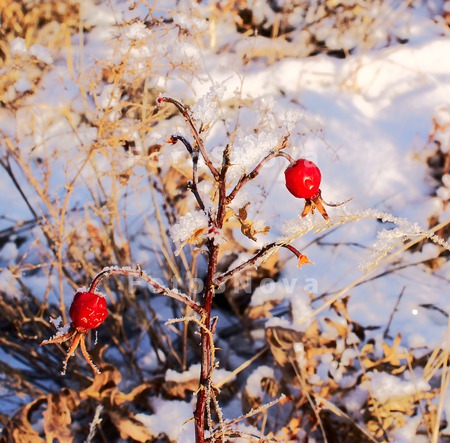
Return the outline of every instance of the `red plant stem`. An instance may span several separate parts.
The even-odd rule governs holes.
[[[201,366],[200,383],[197,400],[195,414],[195,421],[196,443],[204,443],[205,421],[205,414],[211,382],[212,373],[215,363],[212,359],[213,351],[211,348],[211,334],[214,334],[216,323],[211,324],[211,317],[212,305],[216,287],[215,278],[218,260],[220,246],[216,243],[214,239],[208,240],[207,247],[209,252],[208,269],[206,279],[203,303],[203,307],[205,315],[204,320],[204,325],[206,329],[201,328]],[[229,145],[224,149],[223,162],[218,181],[219,190],[218,209],[215,223],[212,221],[216,228],[222,229],[226,213],[226,174],[230,163],[229,154]]]
[[[219,246],[212,240],[208,241],[209,256],[208,271],[207,273],[203,303],[203,307],[205,315],[204,320],[204,325],[206,329],[201,328],[201,369],[198,394],[195,412],[195,421],[196,443],[205,443],[204,435],[205,429],[205,416],[206,406],[208,399],[210,385],[213,366],[212,358],[211,339],[211,313],[213,300],[215,291],[214,278],[216,270],[219,250]]]
[[[283,157],[287,159],[290,163],[291,165],[295,165],[297,162],[293,157],[283,151],[281,151],[277,153],[277,156]]]

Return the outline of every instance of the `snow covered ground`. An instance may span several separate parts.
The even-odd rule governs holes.
[[[289,132],[291,156],[311,159],[322,169],[322,195],[328,203],[354,198],[342,207],[328,209],[332,220],[357,219],[316,233],[313,227],[328,228],[318,214],[301,221],[303,202],[287,193],[284,182],[285,159],[279,157],[264,167],[257,179],[245,186],[241,203],[251,202],[249,213],[253,221],[271,228],[267,235],[258,234],[256,244],[234,228],[234,236],[243,248],[258,247],[307,228],[309,232],[292,243],[315,264],[298,268],[295,259],[280,251],[284,264],[276,281],[255,291],[253,304],[263,289],[266,300],[284,298],[292,308],[290,320],[282,308],[274,312],[287,319],[270,319],[268,325],[285,324],[304,331],[314,317],[332,339],[340,340],[335,329],[327,327],[324,317],[339,318],[327,310],[315,311],[335,295],[349,296],[348,312],[351,319],[366,328],[366,341],[370,338],[379,353],[386,338],[401,334],[401,349],[417,356],[439,347],[449,350],[450,266],[443,246],[430,241],[376,265],[377,253],[392,252],[419,232],[450,221],[450,102],[450,31],[442,16],[443,5],[414,4],[414,8],[399,7],[396,13],[377,11],[389,21],[377,23],[381,36],[375,45],[358,47],[343,59],[322,52],[308,57],[295,56],[301,42],[237,32],[232,10],[216,8],[213,4],[157,1],[152,13],[144,3],[83,1],[79,12],[84,33],[69,33],[69,44],[56,48],[17,37],[11,40],[8,56],[14,61],[0,72],[3,76],[14,71],[15,79],[3,92],[0,122],[2,159],[13,158],[12,170],[28,200],[29,207],[4,167],[0,169],[0,229],[4,234],[0,250],[1,288],[9,296],[21,297],[17,274],[41,263],[43,269],[23,278],[38,299],[59,305],[61,288],[67,305],[74,290],[56,267],[43,264],[52,254],[43,251],[46,241],[38,224],[19,235],[9,232],[38,215],[55,222],[55,235],[83,244],[101,224],[89,226],[82,219],[109,195],[118,203],[113,222],[129,231],[131,256],[150,272],[159,272],[151,255],[144,248],[146,235],[154,235],[158,222],[146,179],[151,162],[157,161],[162,175],[174,164],[181,169],[187,160],[180,142],[173,147],[164,142],[173,134],[189,134],[182,117],[154,118],[156,97],[161,93],[191,105],[197,122],[211,123],[205,142],[217,167],[221,164],[221,151],[231,141],[234,177],[249,170]],[[417,384],[406,371],[402,379],[379,370],[354,394],[332,399],[355,415],[368,395],[356,393],[367,389],[379,402],[433,388],[416,369]],[[165,433],[176,440],[175,419],[182,427],[192,409],[185,401],[153,400],[154,414],[136,414],[152,433]],[[426,442],[430,435],[418,432],[421,420],[411,419],[388,435],[397,442]],[[331,371],[342,387],[346,373],[322,358],[317,374],[324,377]],[[437,153],[448,160],[437,178],[426,161]],[[189,223],[198,229],[206,228],[206,216],[195,226],[195,200],[188,196]],[[278,15],[260,0],[253,5],[270,24]],[[398,21],[403,43],[385,41],[384,27],[395,29]],[[189,233],[171,228],[177,248],[189,238]],[[158,158],[149,160],[145,154],[154,144],[163,144]],[[376,221],[385,212],[401,220],[397,231],[394,223]],[[441,420],[449,425],[450,397],[448,392]],[[324,23],[323,38],[331,48],[334,36]],[[128,152],[117,148],[119,139],[135,142]],[[222,328],[234,325],[218,311]],[[160,420],[157,414],[165,415],[179,411],[170,421]],[[235,401],[224,412],[239,415]],[[154,370],[158,366],[155,353],[153,361],[144,365]],[[205,181],[201,192],[208,193],[212,185]],[[294,37],[300,34],[293,14]],[[115,180],[129,172],[124,183]],[[199,164],[201,174],[208,171],[203,163]],[[184,428],[183,441],[191,439]],[[117,245],[124,239],[117,233]]]

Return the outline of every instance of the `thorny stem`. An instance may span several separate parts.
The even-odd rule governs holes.
[[[208,391],[213,369],[211,341],[209,333],[203,327],[201,330],[201,363],[200,384],[198,393],[195,413],[196,429],[196,443],[204,443],[205,417],[206,407],[208,400]],[[211,314],[213,298],[215,293],[215,288],[214,279],[218,260],[219,246],[213,240],[209,240],[207,245],[209,252],[209,258],[207,275],[206,277],[205,292],[203,300],[203,307],[205,314],[204,320],[205,328],[209,331],[211,330]]]
[[[214,342],[210,339],[210,334],[214,334],[217,322],[215,321],[211,322],[211,316],[212,304],[216,289],[215,276],[218,262],[219,246],[213,239],[207,241],[207,246],[209,253],[209,257],[205,288],[205,292],[203,300],[203,308],[205,312],[205,328],[201,328],[201,365],[200,384],[197,399],[195,414],[196,427],[196,443],[204,443],[205,418],[205,414],[207,407],[209,408],[212,373],[215,365],[214,358]],[[222,229],[226,213],[226,174],[230,163],[229,156],[229,146],[227,146],[223,155],[223,162],[218,182],[219,192],[218,209],[216,219],[212,221],[213,227],[218,229]]]
[[[215,353],[213,337],[217,323],[211,316],[213,300],[218,284],[246,267],[256,263],[258,259],[273,248],[277,247],[286,246],[299,257],[304,257],[296,249],[290,246],[274,243],[263,248],[250,260],[216,279],[216,274],[220,247],[214,238],[209,238],[206,244],[208,252],[208,264],[203,297],[201,307],[186,296],[177,293],[173,294],[168,288],[157,286],[153,280],[146,276],[148,282],[160,292],[177,299],[192,307],[199,314],[203,325],[200,329],[201,339],[201,366],[199,386],[194,416],[195,422],[196,443],[205,443],[205,413],[210,411],[212,380],[212,375],[215,365]],[[204,210],[205,206],[197,189],[198,178],[197,171],[199,151],[218,185],[218,199],[216,215],[211,211],[209,215],[209,228],[215,231],[220,231],[223,227],[227,207],[246,183],[255,178],[266,163],[280,154],[281,149],[285,148],[289,135],[285,136],[279,146],[265,157],[261,161],[250,173],[246,174],[239,179],[234,188],[227,197],[227,172],[230,165],[229,146],[225,147],[220,173],[213,165],[207,153],[202,139],[187,108],[183,104],[172,98],[161,95],[156,101],[160,106],[163,102],[172,103],[179,110],[188,124],[195,142],[194,147],[182,136],[172,136],[170,142],[182,141],[192,158],[193,164],[193,178],[190,188],[194,195],[200,208]],[[132,272],[142,278],[142,270]],[[90,289],[95,290],[96,285],[95,279]],[[108,276],[110,271],[105,269]]]

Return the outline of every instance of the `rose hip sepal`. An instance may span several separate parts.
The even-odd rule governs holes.
[[[44,340],[39,346],[56,343],[60,343],[71,340],[71,343],[64,362],[62,374],[65,374],[68,360],[72,356],[79,345],[80,345],[82,353],[88,363],[96,374],[101,373],[92,361],[86,349],[86,335],[90,330],[98,327],[104,322],[108,315],[106,300],[104,296],[97,292],[92,292],[80,290],[76,293],[70,306],[69,313],[72,321],[69,329],[67,333],[60,333],[48,340]]]
[[[339,206],[347,201],[337,204],[331,204],[327,203],[322,199],[320,187],[322,175],[319,168],[311,161],[304,159],[299,159],[295,161],[293,159],[291,164],[285,171],[286,188],[296,197],[305,199],[305,205],[302,213],[302,217],[306,216],[311,211],[313,214],[316,207],[325,220],[329,218],[324,206]]]

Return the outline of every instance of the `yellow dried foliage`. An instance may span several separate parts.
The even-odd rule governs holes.
[[[255,236],[257,234],[262,234],[266,235],[270,231],[270,227],[266,226],[260,228],[256,228],[254,222],[248,219],[248,214],[246,208],[249,204],[248,202],[244,207],[240,208],[236,216],[241,226],[241,232],[248,238],[256,242],[257,240]]]
[[[73,436],[70,429],[71,421],[71,409],[74,409],[75,402],[69,391],[64,390],[57,394],[49,394],[47,397],[47,408],[43,414],[44,419],[43,423],[44,427],[44,431],[47,441],[52,441],[56,438],[59,443],[71,443],[74,437]]]
[[[134,415],[124,404],[132,402],[144,391],[156,386],[157,382],[153,383],[144,383],[138,386],[128,393],[123,393],[118,386],[122,378],[120,372],[112,366],[102,366],[102,373],[96,376],[89,387],[81,391],[77,391],[73,389],[63,389],[58,393],[53,393],[40,397],[24,407],[15,414],[5,426],[0,443],[41,443],[57,440],[62,443],[71,443],[79,431],[78,426],[74,429],[73,415],[80,409],[88,409],[92,403],[104,405],[103,414],[107,415],[123,438],[130,438],[138,442],[145,442],[157,437],[150,434],[143,424],[136,419]],[[34,420],[39,420],[38,411],[46,406],[42,413],[43,423],[43,432],[39,433],[33,427],[31,420],[32,413]]]
[[[35,43],[39,43],[49,47],[60,47],[64,46],[66,29],[72,28],[77,31],[79,23],[79,2],[71,1],[62,2],[41,0],[34,1],[0,0],[0,20],[2,24],[2,33],[10,40],[15,37],[20,37],[24,38],[29,46]]]
[[[361,359],[362,363],[366,369],[373,369],[382,365],[388,365],[392,368],[391,373],[395,375],[404,371],[412,360],[412,355],[408,352],[402,351],[399,349],[401,342],[401,335],[397,334],[391,347],[386,343],[382,344],[384,355],[382,358],[374,360],[373,358],[374,352],[374,347],[372,343],[368,343],[361,348]]]

